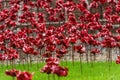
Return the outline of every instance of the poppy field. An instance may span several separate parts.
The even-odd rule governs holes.
[[[0,80],[39,80],[43,79],[48,80],[103,80],[119,80],[120,78],[119,72],[120,68],[120,0],[0,0]]]

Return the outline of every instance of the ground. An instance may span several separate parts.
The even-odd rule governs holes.
[[[80,62],[75,62],[74,66],[73,67],[72,62],[68,61],[67,60],[67,64],[66,62],[61,62],[61,65],[69,68],[68,76],[66,77],[62,77],[59,79],[55,74],[55,80],[119,80],[120,78],[120,74],[119,69],[120,71],[120,65],[119,65],[114,62],[110,63],[102,62],[96,62],[92,64],[93,63],[85,63],[87,62],[82,63],[82,72],[81,74]],[[47,75],[44,73],[40,73],[40,67],[41,69],[44,65],[44,63],[40,63],[37,65],[38,64],[33,64],[29,66],[30,67],[29,72],[32,72],[30,73],[34,72],[33,79],[34,80],[48,80],[48,75]],[[0,68],[0,80],[12,80],[12,78],[8,76],[5,75],[5,70],[7,70],[11,69],[11,66],[8,66],[8,67],[4,65],[1,65]],[[26,63],[25,68],[22,64],[18,65],[20,64],[16,65],[15,65],[17,70],[23,70],[21,71],[28,70],[28,65]],[[52,78],[53,75],[50,75],[50,80],[53,80],[53,76]]]

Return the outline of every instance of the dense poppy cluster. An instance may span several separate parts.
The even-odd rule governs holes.
[[[4,54],[0,54],[0,59],[1,61],[8,60],[12,60],[20,58],[19,57],[19,55],[17,51],[13,49],[6,49],[6,52]]]
[[[51,57],[53,52],[56,52],[56,57],[60,58],[66,54],[68,53],[68,48],[70,48],[72,44],[79,53],[81,53],[85,52],[85,48],[81,48],[81,50],[77,50],[80,49],[80,46],[85,46],[82,44],[93,46],[99,46],[112,48],[119,47],[119,37],[115,35],[112,34],[111,30],[114,29],[113,24],[118,23],[119,21],[119,1],[117,2],[110,0],[112,1],[100,0],[93,0],[89,5],[83,0],[78,3],[76,3],[72,0],[67,0],[66,2],[63,0],[56,0],[55,4],[56,4],[54,8],[51,6],[52,0],[39,0],[35,1],[25,0],[21,1],[17,0],[10,0],[9,5],[10,3],[10,6],[9,11],[7,8],[3,8],[0,13],[1,20],[4,24],[0,25],[1,32],[0,33],[0,49],[3,53],[2,57],[4,58],[4,57],[6,53],[10,49],[14,49],[17,53],[19,48],[21,50],[26,54],[38,55],[40,52],[36,51],[45,49],[47,51],[43,54],[45,57],[49,55],[45,55],[47,53],[51,54],[50,58]],[[87,7],[91,8],[96,8],[103,4],[109,4],[109,6],[106,6],[103,14],[104,18],[108,21],[107,22],[104,26],[101,22],[99,22],[100,17],[100,13],[96,12],[97,13],[92,13]],[[52,26],[47,27],[46,24],[48,20],[49,19],[54,22],[63,20],[64,22],[66,16],[68,17],[67,22],[63,24],[58,27]],[[83,15],[79,15],[79,18],[80,22],[78,22],[75,14],[74,13],[75,10],[77,10]],[[42,12],[38,12],[32,11],[30,10],[35,8],[42,9],[43,7],[44,11]],[[19,28],[18,26],[20,23],[21,27],[22,25],[26,24],[27,26]],[[117,29],[115,33],[119,34],[119,29]],[[62,12],[66,10],[68,15],[65,15],[66,14]],[[81,44],[77,46],[76,45],[80,40]],[[48,14],[48,19],[45,18],[46,14]],[[111,5],[115,5],[113,10]],[[94,31],[94,34],[89,32]],[[15,29],[18,28],[16,32]],[[21,14],[17,14],[21,12]],[[2,4],[1,7],[2,9]],[[113,12],[114,9],[114,14]]]
[[[100,48],[104,48],[109,49],[109,50],[113,48],[116,49],[120,49],[120,28],[116,28],[112,25],[119,24],[120,22],[120,18],[119,14],[120,10],[120,0],[116,1],[117,0],[93,0],[89,3],[86,2],[86,0],[79,0],[78,2],[75,0],[38,0],[34,1],[30,0],[10,0],[8,4],[9,4],[10,7],[5,8],[3,4],[4,0],[0,0],[0,54],[0,61],[17,59],[19,58],[19,54],[23,53],[29,55],[33,55],[37,56],[40,55],[41,57],[46,59],[46,65],[40,71],[49,74],[55,74],[59,76],[67,76],[68,72],[68,69],[63,67],[59,66],[59,60],[67,54],[69,54],[69,51],[72,50],[72,55],[73,57],[75,51],[80,54],[89,54],[87,50],[90,50],[90,54],[96,55],[101,53],[102,49],[97,49]],[[22,80],[23,79],[18,79],[22,76],[24,76],[24,80],[31,80],[32,75],[26,72],[20,72],[15,70],[6,72],[6,74],[14,76],[16,76],[16,71],[17,73],[19,72],[19,75],[17,75],[18,80]],[[97,10],[100,6],[104,6],[102,9],[102,13],[98,12]],[[119,56],[115,63],[120,64]],[[100,19],[105,19],[106,21],[105,23],[101,22]],[[51,25],[50,21],[51,22],[53,23],[58,22],[57,27],[55,24]],[[76,15],[76,10],[80,14]],[[106,51],[110,54],[112,54],[112,52],[111,52]],[[94,8],[95,12],[91,12]],[[29,79],[25,76],[26,74],[29,78]],[[92,47],[89,49],[87,48]],[[112,31],[115,30],[114,32]]]

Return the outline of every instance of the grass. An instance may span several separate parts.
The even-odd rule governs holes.
[[[75,62],[75,66],[72,65],[72,62],[67,62],[67,65],[66,62],[62,62],[61,65],[69,68],[69,73],[67,77],[61,77],[60,80],[120,80],[120,65],[118,65],[113,62],[110,67],[110,71],[109,72],[109,67],[107,63],[105,62],[96,62],[93,64],[93,68],[90,63],[82,63],[83,67],[83,73],[81,73],[80,64],[79,62]],[[44,65],[44,63],[39,63],[38,67],[37,68],[37,64],[32,64],[30,67],[29,72],[34,72],[33,80],[48,80],[47,75],[43,73],[40,73],[40,67],[41,69]],[[0,68],[0,80],[12,80],[12,78],[10,77],[5,75],[5,70],[10,70],[11,68],[11,66],[7,66],[9,67],[1,65]],[[24,65],[19,64],[21,65],[17,64],[19,65],[15,65],[17,70],[21,70],[23,71],[29,69],[27,68],[28,64],[25,65],[25,69],[23,66]],[[50,75],[50,80],[53,80],[52,76],[54,75]],[[59,80],[57,76],[55,76],[55,80]]]

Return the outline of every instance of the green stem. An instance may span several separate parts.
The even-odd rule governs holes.
[[[60,76],[58,76],[58,80],[60,80]]]
[[[12,77],[12,80],[15,80],[15,77]]]
[[[27,60],[28,70],[29,72],[29,55],[27,53]]]
[[[81,74],[83,74],[82,62],[82,59],[81,52],[79,56],[80,60],[80,64]]]
[[[38,59],[37,57],[37,70],[39,68]]]
[[[12,65],[12,69],[14,69],[14,60],[11,60]]]
[[[96,59],[96,54],[93,55],[94,59],[94,63]]]
[[[1,69],[3,69],[4,63],[5,62],[1,61]]]
[[[32,58],[30,54],[30,66],[32,66]]]
[[[91,67],[93,67],[93,64],[92,53],[90,53],[90,57]]]
[[[72,49],[71,53],[72,55],[72,63],[74,67],[74,50],[73,49],[74,45],[73,43],[71,47]]]
[[[111,56],[111,49],[109,48],[108,56],[108,60],[109,70],[110,72],[111,65],[111,61],[112,63],[111,59],[112,61]]]
[[[25,60],[23,60],[23,67],[25,70]]]
[[[55,75],[53,74],[52,76],[53,80],[55,80]]]
[[[50,74],[48,74],[48,80],[50,80]]]
[[[8,69],[8,64],[9,64],[7,59],[7,67]]]
[[[86,52],[86,59],[87,63],[89,63],[88,54],[88,49]],[[86,49],[88,47],[86,43]]]

